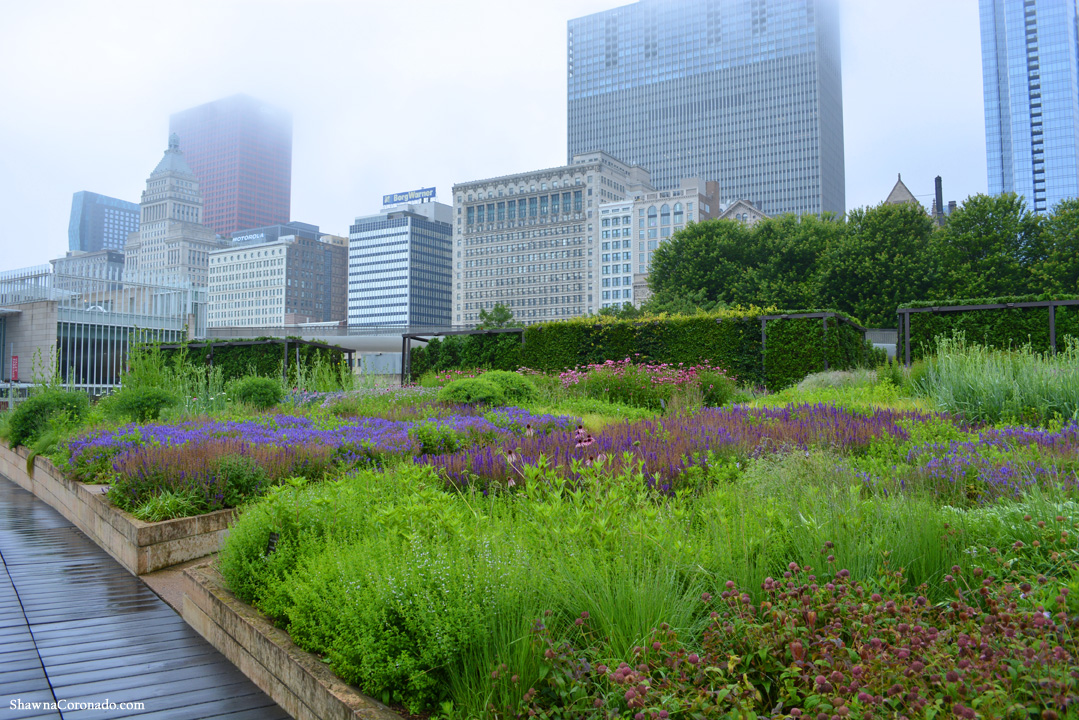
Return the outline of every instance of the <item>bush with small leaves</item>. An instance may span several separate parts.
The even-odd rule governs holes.
[[[30,447],[52,425],[61,424],[74,426],[84,421],[89,412],[89,398],[84,392],[50,389],[32,396],[18,405],[12,413],[7,424],[7,440],[12,448],[22,445]]]
[[[516,372],[506,371],[490,371],[483,374],[480,378],[496,384],[502,391],[507,402],[518,404],[535,402],[537,395],[536,385],[529,379]]]
[[[123,421],[144,422],[154,420],[158,420],[162,411],[179,403],[179,399],[172,393],[162,388],[154,387],[133,387],[122,389],[108,399],[107,414],[110,418]]]
[[[444,402],[470,404],[501,405],[505,403],[505,396],[501,388],[494,383],[482,378],[465,379],[454,381],[445,386],[438,394],[438,399]]]
[[[243,378],[235,383],[232,389],[234,399],[240,403],[262,409],[268,409],[280,403],[284,397],[284,390],[279,380],[271,378],[253,376]]]

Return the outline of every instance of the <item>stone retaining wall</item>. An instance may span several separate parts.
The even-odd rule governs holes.
[[[235,597],[226,587],[219,573],[209,563],[184,569],[182,616],[188,623],[296,720],[403,720],[400,716],[382,704],[361,694],[335,676],[319,658],[298,648],[284,631],[275,627],[261,614]]]
[[[45,502],[74,524],[133,574],[140,575],[215,553],[219,550],[234,514],[234,510],[223,510],[199,516],[152,523],[145,522],[109,504],[103,496],[103,487],[76,482],[68,478],[46,458],[36,457],[32,473],[27,472],[28,449],[21,447],[13,451],[0,444],[0,473]]]

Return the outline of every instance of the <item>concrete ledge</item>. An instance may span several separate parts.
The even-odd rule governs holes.
[[[21,447],[13,451],[0,444],[0,473],[56,509],[131,572],[140,575],[215,553],[219,550],[235,511],[227,509],[200,516],[153,523],[144,522],[109,504],[103,493],[104,487],[76,482],[68,478],[46,458],[36,457],[31,474],[27,472],[28,449]]]
[[[185,620],[296,720],[403,720],[400,716],[382,704],[358,692],[335,676],[319,658],[298,648],[284,631],[276,627],[257,611],[239,600],[227,589],[221,575],[208,563],[187,568],[183,572],[183,600],[182,615]]]

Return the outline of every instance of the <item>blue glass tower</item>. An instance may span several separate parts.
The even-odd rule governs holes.
[[[657,189],[674,189],[682,178],[698,177],[719,182],[721,201],[749,200],[766,214],[845,212],[844,146],[839,21],[836,0],[642,0],[636,3],[572,20],[568,23],[568,156],[602,149],[625,162],[647,168]]]
[[[74,192],[69,220],[69,251],[94,252],[105,250],[123,251],[128,234],[139,230],[140,208],[138,204],[86,191]]]
[[[989,194],[1013,192],[1023,196],[1032,210],[1046,213],[1059,201],[1079,195],[1079,21],[1075,0],[979,0],[982,51]]]

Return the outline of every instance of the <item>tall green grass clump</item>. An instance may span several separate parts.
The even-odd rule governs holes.
[[[939,409],[959,415],[970,422],[993,423],[1022,423],[1043,426],[1055,421],[1079,421],[1079,339],[1066,337],[1064,348],[1055,355],[1033,351],[1028,344],[1014,350],[998,350],[967,342],[963,334],[938,339],[937,352],[928,363],[925,375],[918,382],[920,391],[931,399]]]

